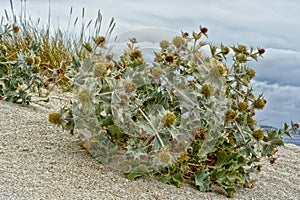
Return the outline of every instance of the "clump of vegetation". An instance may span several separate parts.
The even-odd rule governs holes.
[[[0,98],[17,103],[21,103],[27,105],[32,101],[32,97],[39,97],[39,100],[48,101],[49,94],[57,85],[64,91],[72,91],[72,86],[69,81],[78,71],[78,63],[88,55],[87,46],[91,41],[96,41],[93,47],[90,46],[91,50],[104,43],[101,38],[108,38],[115,25],[113,18],[105,37],[99,37],[102,20],[102,16],[100,10],[94,22],[94,26],[92,28],[92,19],[85,25],[85,9],[82,10],[82,21],[80,34],[76,34],[74,31],[78,25],[78,17],[74,19],[73,28],[71,24],[73,8],[70,9],[70,15],[67,30],[58,29],[52,30],[50,26],[51,13],[49,11],[48,21],[47,25],[40,24],[40,19],[33,21],[26,16],[26,6],[21,8],[23,11],[20,16],[16,16],[13,5],[13,1],[10,1],[11,5],[11,17],[5,9],[5,16],[1,17],[0,32]],[[93,29],[87,37],[87,31]]]
[[[288,134],[292,130],[296,131],[297,124],[292,123],[292,129],[286,123],[283,131],[271,130],[264,132],[254,118],[255,111],[264,108],[266,101],[262,94],[256,97],[249,84],[255,76],[255,71],[247,66],[248,60],[256,60],[263,55],[265,49],[255,49],[240,45],[226,47],[222,45],[218,48],[201,40],[203,36],[207,37],[208,29],[201,26],[199,32],[193,32],[192,37],[186,32],[170,41],[161,41],[161,52],[155,52],[155,57],[150,65],[146,63],[141,51],[136,47],[137,40],[132,38],[122,56],[116,59],[110,54],[105,52],[105,45],[98,47],[103,50],[103,54],[95,56],[94,51],[88,51],[92,54],[81,62],[78,73],[73,77],[74,93],[78,96],[72,102],[69,108],[63,108],[61,112],[61,126],[74,134],[76,130],[80,134],[84,136],[84,146],[89,150],[91,154],[103,164],[107,164],[123,172],[127,178],[134,179],[145,174],[158,176],[162,182],[179,186],[186,181],[193,183],[201,191],[210,191],[213,185],[217,185],[225,190],[228,196],[233,196],[238,186],[251,187],[255,181],[250,179],[250,174],[259,172],[261,167],[258,163],[262,157],[267,157],[273,161],[277,146],[284,146],[282,134]],[[233,62],[232,66],[227,66],[226,58],[232,54]],[[203,53],[204,46],[210,46],[210,56]]]
[[[79,37],[69,33],[69,25],[66,31],[58,30],[52,35],[49,24],[45,28],[21,15],[18,19],[14,14],[12,0],[11,3],[13,17],[9,18],[6,11],[6,22],[2,16],[0,34],[0,98],[17,103],[27,105],[32,101],[31,96],[36,95],[47,101],[50,92],[56,85],[77,95],[67,107],[62,108],[60,112],[50,113],[48,120],[53,124],[58,125],[74,134],[82,134],[84,142],[83,146],[99,161],[123,172],[127,178],[134,179],[145,174],[157,176],[162,182],[180,187],[184,182],[192,183],[201,191],[211,191],[213,185],[223,188],[228,196],[233,196],[238,186],[253,187],[254,180],[250,180],[250,174],[259,172],[262,168],[258,163],[262,157],[268,157],[273,164],[275,160],[276,147],[284,145],[282,134],[290,135],[290,131],[297,131],[299,125],[292,122],[290,127],[285,123],[283,130],[270,130],[264,131],[254,119],[256,110],[262,110],[267,102],[262,95],[255,96],[250,85],[251,80],[255,77],[255,70],[246,66],[250,60],[258,60],[266,51],[261,48],[255,49],[240,45],[228,47],[222,45],[218,47],[205,42],[201,39],[208,36],[208,28],[202,27],[191,35],[187,33],[174,37],[172,41],[160,41],[161,51],[157,52],[151,64],[147,64],[140,49],[135,45],[139,42],[133,37],[121,57],[116,59],[107,46],[109,37],[115,25],[113,18],[104,37],[100,33],[102,17],[99,12],[91,36],[86,37],[85,32],[93,22],[84,23],[84,8],[82,12],[82,25]],[[232,56],[233,62],[232,66],[227,66],[227,58]],[[203,49],[209,45],[210,55],[205,54]],[[74,28],[78,21],[77,17],[74,22]]]

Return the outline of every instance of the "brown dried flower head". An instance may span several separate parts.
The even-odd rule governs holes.
[[[135,38],[130,38],[129,41],[134,44],[139,42],[137,40],[136,38]]]
[[[104,45],[106,41],[105,37],[101,36],[100,37],[94,38],[93,39],[96,44],[100,46],[104,46]]]
[[[247,111],[249,107],[247,102],[241,101],[243,102],[239,102],[238,105],[238,111],[243,112]]]
[[[253,107],[257,109],[263,109],[266,103],[267,103],[265,99],[261,98],[259,98],[253,102]]]
[[[236,112],[234,110],[230,109],[229,111],[228,109],[225,115],[225,122],[231,122],[235,120],[236,118]]]
[[[265,49],[261,48],[258,48],[258,54],[261,55],[265,53]]]
[[[13,27],[13,31],[14,33],[18,33],[20,29],[20,27],[18,25],[14,24]]]
[[[187,32],[181,32],[183,38],[188,38],[189,37],[189,33]]]
[[[200,29],[201,33],[205,35],[206,33],[207,35],[208,29],[209,28],[204,27],[200,27]]]
[[[137,59],[142,58],[142,52],[141,51],[136,49],[136,50],[131,51],[129,55],[132,62],[133,61]]]
[[[221,50],[221,51],[223,55],[227,55],[229,52],[230,51],[228,47],[223,47]]]
[[[168,63],[166,64],[172,64],[176,63],[176,57],[172,55],[168,55],[165,57],[165,61]]]

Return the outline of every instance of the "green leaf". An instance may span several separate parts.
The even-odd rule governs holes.
[[[167,184],[171,184],[171,178],[170,174],[164,174],[166,175],[162,175],[159,180],[164,183]]]
[[[88,52],[92,52],[93,49],[92,48],[90,44],[88,43],[84,43],[86,44],[82,44],[83,46]]]
[[[278,133],[280,133],[280,129],[279,131],[271,129],[269,130],[267,130],[267,136],[265,136],[263,140],[265,143],[263,145],[262,156],[272,156],[272,153],[275,147],[276,148],[278,146],[283,146],[284,144],[281,134]]]
[[[120,126],[114,125],[110,126],[108,126],[107,129],[111,136],[119,141],[124,142],[126,140],[127,136],[119,127]]]
[[[291,138],[292,138],[292,135],[290,133],[289,127],[287,123],[284,123],[283,132],[285,134]],[[278,133],[282,133],[281,132],[279,129],[280,132]]]
[[[207,168],[203,171],[199,171],[195,173],[195,183],[197,187],[200,191],[204,192],[205,191],[209,191],[211,188],[210,175],[210,171],[209,173],[208,168]]]
[[[81,65],[80,60],[78,56],[74,55],[73,58],[72,62],[73,62],[74,67],[79,68]]]
[[[234,181],[236,180],[233,178],[237,178],[238,176],[237,174],[240,172],[236,171],[238,170],[230,172],[230,176],[228,178],[228,173],[229,173],[227,169],[221,168],[217,168],[212,172],[211,177],[212,179],[217,182],[219,186],[223,188],[227,193],[227,194],[230,198],[236,191],[236,184]]]
[[[125,177],[130,180],[135,180],[135,179],[140,177],[143,175],[141,173],[133,172],[128,172],[124,173]]]
[[[176,187],[180,187],[180,186],[183,182],[184,181],[183,176],[183,174],[178,172],[179,173],[177,173],[173,175],[172,176],[172,182]]]
[[[81,69],[83,72],[88,72],[86,73],[92,72],[92,70],[94,66],[94,64],[92,60],[88,58],[86,59],[84,59],[82,64]]]
[[[238,157],[238,153],[229,153],[228,155],[228,152],[222,151],[221,151],[218,153],[216,166],[219,167],[224,167],[222,166],[230,164]]]
[[[170,175],[170,173],[163,175],[160,177],[160,181],[167,184],[173,184],[177,187],[180,187],[181,185],[184,181],[183,174],[179,172],[175,173],[171,173]]]

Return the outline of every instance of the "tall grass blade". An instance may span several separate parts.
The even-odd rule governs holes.
[[[4,9],[5,14],[7,21],[9,21],[9,17],[6,9]]]
[[[10,5],[13,18],[14,22],[15,25],[16,23],[16,16],[14,12],[14,9],[13,2],[14,1],[10,0]]]
[[[94,29],[95,27],[95,37],[99,36],[101,28],[102,22],[102,15],[100,10],[98,10],[97,20],[96,18]]]
[[[67,29],[67,33],[69,33],[70,24],[73,11],[73,7],[71,7],[70,10],[68,22]]]

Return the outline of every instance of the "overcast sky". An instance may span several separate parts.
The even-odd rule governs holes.
[[[300,122],[300,42],[299,38],[300,32],[300,4],[298,0],[213,0],[175,0],[169,1],[162,0],[51,0],[51,12],[53,25],[59,23],[61,27],[67,26],[70,7],[73,6],[73,15],[81,17],[81,8],[85,7],[86,22],[95,18],[99,8],[103,16],[103,32],[113,16],[117,24],[114,31],[116,35],[129,31],[139,34],[136,29],[142,29],[148,27],[156,27],[144,32],[143,41],[162,39],[162,35],[173,36],[176,32],[185,31],[189,32],[199,30],[199,25],[209,28],[209,41],[218,46],[221,42],[225,45],[242,44],[249,46],[266,48],[266,52],[262,61],[250,63],[258,73],[252,85],[258,93],[263,92],[268,103],[263,111],[257,112],[257,119],[261,124],[281,127],[283,123],[292,120]],[[33,18],[40,17],[46,21],[49,7],[48,0],[27,0],[27,10]],[[2,17],[4,8],[9,8],[9,0],[0,0]],[[20,11],[21,0],[14,0],[16,12]]]

